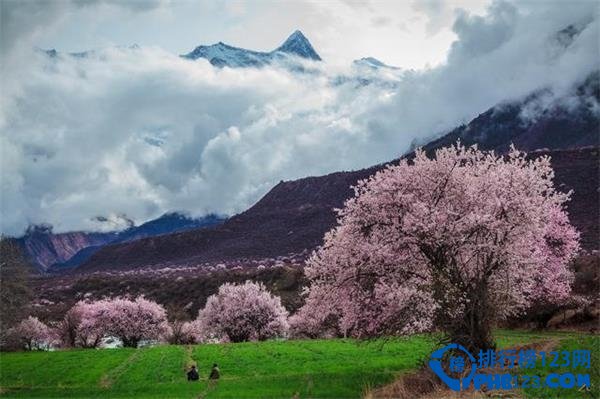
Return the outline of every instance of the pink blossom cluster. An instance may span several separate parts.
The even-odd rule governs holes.
[[[141,296],[133,300],[119,298],[113,299],[106,299],[93,302],[79,302],[67,313],[62,323],[63,337],[67,336],[69,344],[76,346],[89,347],[97,347],[102,337],[111,336],[119,338],[125,347],[136,347],[141,340],[158,340],[167,337],[171,331],[167,319],[167,314],[164,308],[155,302],[146,299]]]
[[[174,276],[186,276],[202,274],[208,274],[229,271],[241,271],[256,268],[263,270],[269,268],[278,268],[287,265],[300,267],[304,261],[305,257],[303,253],[301,254],[291,254],[284,257],[270,258],[258,260],[247,260],[241,259],[234,262],[213,264],[209,263],[190,265],[180,265],[166,266],[162,265],[148,266],[132,270],[104,271],[96,271],[82,275],[85,277],[91,276],[100,277],[139,277],[162,278],[170,278]],[[53,288],[69,288],[68,286]],[[54,287],[46,287],[50,289]]]
[[[417,150],[413,161],[403,160],[358,183],[354,195],[338,213],[338,225],[325,235],[324,244],[312,256],[305,271],[311,282],[306,308],[299,313],[315,319],[315,314],[338,314],[340,331],[359,337],[392,334],[408,334],[431,329],[434,325],[451,332],[480,331],[482,335],[495,320],[519,313],[538,301],[561,301],[569,295],[572,276],[567,266],[579,250],[578,233],[570,224],[564,206],[571,193],[558,193],[553,184],[553,172],[549,157],[544,156],[531,160],[513,147],[506,157],[459,144],[437,150],[434,158],[429,158],[424,151]]]
[[[270,338],[285,336],[288,329],[288,313],[282,305],[279,297],[273,296],[267,291],[263,284],[247,281],[243,284],[238,285],[226,283],[220,287],[218,293],[209,297],[205,306],[199,313],[198,320],[204,331],[204,337],[235,342],[255,340],[264,340]]]
[[[291,336],[295,338],[331,338],[345,335],[345,331],[340,331],[339,321],[340,317],[335,309],[329,306],[327,299],[328,293],[320,286],[315,286],[309,291],[305,289],[302,295],[307,296],[305,304],[296,313],[289,317],[289,331]]]
[[[14,327],[8,330],[8,334],[10,338],[16,340],[20,345],[28,350],[42,349],[42,348],[51,344],[54,339],[51,329],[50,329],[36,317],[30,316],[23,320]]]
[[[168,338],[169,343],[176,344],[194,344],[206,342],[207,338],[204,333],[205,330],[199,320],[186,321],[176,320],[170,324],[171,332]]]
[[[102,311],[103,302],[88,302],[80,301],[68,310],[58,326],[58,330],[63,346],[72,347],[94,348],[98,346],[106,331],[104,326],[99,323],[96,318]]]

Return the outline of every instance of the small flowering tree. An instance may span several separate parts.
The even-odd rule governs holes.
[[[29,317],[23,320],[9,331],[9,334],[15,338],[28,350],[41,349],[44,345],[48,345],[53,339],[50,329],[36,317],[29,316]]]
[[[119,338],[125,347],[137,347],[141,340],[163,339],[170,334],[170,330],[165,309],[160,305],[142,297],[132,300],[118,298],[98,301],[90,303],[88,310],[82,318],[79,326],[80,332],[89,339],[99,336],[113,336]]]
[[[282,305],[279,297],[272,296],[263,285],[248,281],[244,284],[238,285],[226,283],[220,287],[218,293],[208,298],[205,308],[200,311],[198,319],[209,336],[234,342],[239,342],[253,340],[262,340],[285,335],[288,328],[287,318],[288,313]]]
[[[390,166],[356,185],[355,194],[339,212],[339,225],[325,235],[324,244],[309,260],[305,271],[311,282],[311,295],[319,296],[320,302],[339,313],[341,329],[357,337],[415,333],[437,327],[446,333],[447,338],[470,349],[494,347],[490,329],[495,321],[519,313],[540,300],[559,301],[570,293],[571,273],[566,266],[579,249],[577,232],[569,223],[564,206],[570,195],[557,192],[553,185],[553,171],[547,156],[531,160],[514,148],[504,157],[459,145],[437,150],[433,160],[419,149],[412,163],[404,159],[396,166]]]
[[[80,301],[71,308],[65,315],[63,319],[58,326],[58,332],[63,345],[69,347],[95,348],[99,345],[105,333],[105,326],[100,323],[99,315],[103,308],[103,302],[88,302]]]
[[[205,341],[204,330],[199,320],[185,321],[176,320],[171,323],[171,333],[168,337],[168,342],[172,344],[197,344]]]
[[[125,347],[136,347],[141,340],[161,339],[168,335],[170,331],[167,319],[167,314],[164,308],[155,302],[146,299],[142,297],[139,297],[133,301],[124,299],[114,299],[109,302],[108,313],[103,313],[99,320],[106,324],[106,332],[121,339]]]

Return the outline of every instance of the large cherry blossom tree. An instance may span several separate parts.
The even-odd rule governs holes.
[[[288,313],[282,305],[279,297],[271,295],[262,284],[248,281],[243,284],[237,285],[226,283],[220,287],[218,293],[209,297],[205,306],[199,313],[198,320],[204,328],[206,336],[222,340],[228,340],[232,342],[239,342],[253,340],[262,340],[286,335],[288,328],[287,317]]]
[[[328,292],[321,286],[314,285],[310,291],[303,292],[303,296],[307,296],[305,304],[294,314],[288,318],[290,329],[289,328],[290,336],[294,338],[331,338],[344,335],[339,326],[340,318],[338,312],[332,307],[328,301]]]
[[[317,311],[338,313],[340,330],[357,337],[408,334],[435,328],[445,332],[447,338],[470,349],[494,347],[490,329],[496,321],[518,313],[541,301],[561,301],[569,295],[572,276],[567,266],[579,249],[577,232],[570,224],[564,207],[571,194],[558,192],[553,185],[553,172],[550,158],[544,155],[531,160],[513,147],[505,157],[459,144],[438,150],[432,159],[419,149],[412,161],[403,160],[358,183],[353,196],[339,212],[338,226],[326,234],[324,243],[309,260],[305,271],[311,282],[308,304]]]

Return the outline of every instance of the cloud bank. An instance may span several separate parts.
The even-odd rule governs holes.
[[[19,235],[30,223],[51,223],[55,231],[104,229],[97,216],[115,221],[123,214],[139,223],[171,210],[186,210],[197,216],[212,212],[231,215],[249,207],[280,180],[360,168],[393,159],[409,149],[413,142],[423,142],[466,121],[501,101],[520,98],[534,90],[549,86],[558,97],[598,67],[598,8],[594,2],[576,3],[567,10],[556,3],[524,3],[494,2],[482,16],[459,11],[453,15],[453,30],[457,37],[443,65],[423,70],[380,70],[335,66],[325,63],[307,64],[312,73],[295,73],[277,66],[258,69],[217,69],[204,60],[188,61],[157,47],[107,48],[78,58],[63,54],[49,58],[44,52],[32,51],[37,36],[44,33],[39,24],[22,25],[17,22],[29,13],[18,8],[3,14],[2,65],[2,86],[0,118],[1,178],[1,232]],[[57,8],[38,17],[60,19],[67,3],[58,3]],[[136,3],[140,12],[161,6],[161,2]],[[571,24],[576,28],[574,36],[557,34]],[[360,84],[358,78],[369,78],[373,84]],[[83,2],[68,7],[95,6]]]

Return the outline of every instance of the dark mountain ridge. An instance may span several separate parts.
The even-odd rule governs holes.
[[[204,262],[214,262],[245,258],[260,259],[301,252],[315,247],[320,244],[324,233],[336,222],[333,208],[342,206],[344,201],[352,192],[350,185],[355,184],[358,178],[366,178],[377,170],[373,168],[354,172],[340,172],[321,177],[311,177],[289,182],[281,182],[251,208],[229,219],[221,225],[199,230],[148,238],[129,243],[111,245],[107,248],[103,248],[77,269],[79,271],[107,270],[113,267],[126,269],[146,266],[177,265],[198,265]]]
[[[341,207],[346,199],[353,195],[352,185],[381,169],[384,164],[370,168],[351,172],[340,172],[318,177],[311,177],[278,184],[250,209],[231,218],[221,225],[199,230],[148,238],[127,243],[105,246],[76,270],[83,272],[114,269],[127,269],[150,266],[173,265],[192,266],[204,263],[240,259],[257,259],[281,256],[313,249],[322,243],[323,236],[336,222],[335,208]],[[556,172],[555,183],[563,191],[574,189],[572,201],[567,205],[572,223],[582,232],[582,248],[589,250],[598,249],[599,228],[598,191],[598,146],[579,149],[534,152],[532,156],[548,154],[552,157],[552,164]]]
[[[600,71],[596,71],[588,76],[583,82],[575,87],[572,93],[554,99],[551,90],[539,90],[522,100],[502,103],[481,114],[469,123],[456,128],[449,133],[423,146],[426,151],[453,144],[458,140],[467,145],[478,144],[481,148],[492,149],[502,152],[507,151],[510,144],[514,144],[517,148],[526,150],[545,149],[568,149],[600,145],[600,118],[599,114],[600,94]]]

